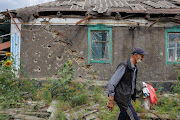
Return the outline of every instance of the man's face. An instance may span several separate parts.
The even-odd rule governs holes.
[[[135,54],[135,57],[136,63],[139,63],[143,61],[144,57],[144,55],[140,54]]]

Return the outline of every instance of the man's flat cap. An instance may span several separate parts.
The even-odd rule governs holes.
[[[139,47],[135,48],[132,52],[132,54],[136,54],[135,53],[144,55],[148,55],[150,53],[145,52],[142,48]]]

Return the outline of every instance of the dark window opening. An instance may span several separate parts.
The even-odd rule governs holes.
[[[0,25],[0,44],[2,44],[6,42],[9,42],[10,40],[10,22],[3,20],[5,19],[0,19],[0,23],[3,23],[1,24]],[[0,54],[0,62],[2,60],[6,60],[6,56],[5,58],[7,52],[10,52],[10,47],[9,47],[2,49],[1,47],[0,50],[1,51]]]

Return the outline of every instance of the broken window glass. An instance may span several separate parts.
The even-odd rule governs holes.
[[[92,46],[91,51],[91,59],[96,60],[106,60],[110,59],[107,57],[109,56],[108,53],[109,49],[108,51],[109,48],[108,47],[109,40],[108,42],[108,31],[91,31],[91,48]]]
[[[175,61],[180,61],[180,33],[168,33],[168,61],[172,61],[177,62]]]

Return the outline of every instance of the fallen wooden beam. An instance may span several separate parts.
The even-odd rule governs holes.
[[[76,25],[77,25],[88,19],[93,17],[94,16],[89,16],[77,22]]]
[[[7,8],[7,11],[13,21],[21,34],[22,38],[23,36],[23,35],[20,29],[15,21],[13,17]]]
[[[0,44],[0,50],[4,50],[5,49],[10,48],[10,41],[3,43]]]

